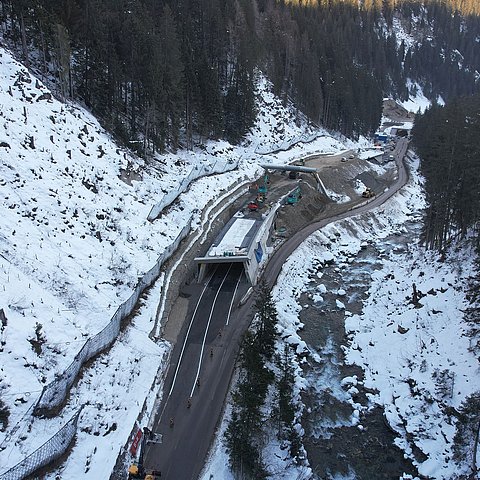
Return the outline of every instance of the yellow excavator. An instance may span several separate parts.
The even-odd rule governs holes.
[[[155,471],[151,472],[148,472],[144,470],[139,468],[140,467],[136,464],[132,464],[129,468],[128,473],[129,474],[128,479],[131,480],[135,479],[148,480],[155,480],[160,479],[161,474],[155,473]]]
[[[154,470],[146,470],[143,464],[144,452],[147,439],[150,435],[150,430],[144,426],[143,433],[139,453],[138,461],[131,464],[128,469],[128,480],[160,480],[161,472]]]

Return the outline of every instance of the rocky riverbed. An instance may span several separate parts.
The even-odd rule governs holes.
[[[373,271],[381,268],[383,258],[392,251],[402,251],[407,249],[411,238],[418,235],[419,224],[412,222],[406,225],[405,233],[401,235],[392,235],[375,243],[365,244],[358,254],[349,258],[344,262],[335,262],[325,265],[312,275],[306,291],[300,298],[301,310],[300,319],[304,326],[300,334],[310,352],[303,369],[308,386],[303,395],[305,410],[302,423],[306,432],[304,442],[309,462],[316,477],[320,479],[354,479],[363,480],[400,478],[404,474],[417,475],[416,469],[394,442],[396,435],[385,420],[382,408],[370,401],[370,396],[373,392],[363,387],[363,372],[361,368],[346,364],[342,347],[347,343],[344,319],[352,314],[360,314]]]

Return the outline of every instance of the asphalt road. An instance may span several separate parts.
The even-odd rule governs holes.
[[[227,272],[229,265],[222,265],[208,280],[207,284],[189,286],[191,296],[189,318],[179,338],[185,339],[175,346],[166,380],[160,410],[153,431],[162,436],[162,443],[147,445],[144,462],[146,468],[162,471],[162,480],[196,480],[201,472],[221,414],[233,371],[241,337],[251,320],[254,297],[250,297],[245,304],[237,308],[238,300],[247,288],[245,277],[241,275],[240,265],[235,265]],[[407,139],[399,139],[393,153],[398,169],[397,179],[389,189],[355,208],[312,223],[288,239],[275,253],[265,269],[264,278],[269,285],[274,285],[285,261],[298,246],[311,234],[329,223],[365,212],[382,204],[407,183],[408,175],[403,161],[408,145]]]
[[[180,336],[184,341],[176,344],[167,376],[159,416],[152,432],[162,435],[162,443],[147,445],[144,462],[146,469],[158,470],[162,472],[162,479],[196,479],[201,471],[217,423],[221,413],[238,349],[238,341],[246,324],[239,325],[237,311],[234,306],[245,292],[248,286],[242,272],[243,264],[225,264],[220,266],[204,284],[191,286],[189,292],[193,301],[187,322]]]
[[[389,187],[387,191],[377,195],[373,198],[358,206],[350,210],[345,211],[312,223],[301,230],[288,239],[279,249],[270,260],[264,274],[264,278],[267,283],[272,286],[274,285],[283,265],[285,261],[293,252],[309,235],[330,223],[349,217],[359,215],[379,206],[394,195],[394,194],[408,182],[408,173],[403,161],[405,155],[408,147],[408,139],[402,138],[397,141],[395,149],[391,154],[394,155],[397,166],[398,175],[394,183]]]

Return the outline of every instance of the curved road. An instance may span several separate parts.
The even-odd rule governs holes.
[[[162,471],[162,479],[196,480],[201,472],[221,414],[233,371],[241,337],[252,319],[252,307],[255,300],[252,295],[241,307],[232,308],[248,287],[242,279],[241,265],[226,265],[217,268],[205,284],[189,286],[192,299],[199,299],[190,306],[189,318],[179,338],[184,338],[183,343],[176,344],[167,376],[159,414],[152,432],[163,437],[160,443],[148,443],[145,455],[145,468]],[[357,207],[310,224],[288,239],[274,254],[265,268],[264,278],[269,285],[274,285],[285,261],[300,244],[312,233],[328,224],[350,216],[362,214],[382,204],[406,184],[408,177],[403,161],[408,145],[407,139],[399,139],[393,153],[397,166],[398,174],[395,181],[386,192],[380,194]]]
[[[328,224],[345,218],[362,214],[383,204],[408,182],[408,173],[403,161],[405,155],[408,147],[408,139],[402,138],[398,140],[395,150],[391,153],[394,155],[398,173],[396,180],[384,193],[380,194],[360,205],[351,209],[335,215],[315,222],[308,225],[288,239],[279,249],[270,260],[264,274],[264,279],[272,286],[274,285],[283,265],[285,261],[291,254],[309,235]]]

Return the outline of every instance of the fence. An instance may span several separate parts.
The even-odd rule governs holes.
[[[177,199],[179,195],[186,191],[191,183],[195,180],[203,176],[210,175],[214,173],[223,173],[234,170],[238,167],[240,159],[235,160],[237,161],[219,164],[217,159],[213,166],[197,166],[193,167],[188,176],[184,177],[180,183],[177,189],[171,191],[164,195],[160,202],[154,205],[151,209],[147,217],[149,221],[155,220],[161,213],[164,209],[170,205]],[[273,147],[257,145],[255,149],[254,153],[263,155],[287,150],[299,143],[307,143],[311,142],[317,138],[325,134],[314,131],[313,133],[305,133],[293,137],[278,144],[273,145]]]
[[[6,472],[0,475],[0,480],[21,480],[41,468],[45,466],[65,453],[75,436],[77,428],[77,424],[82,408],[80,408],[74,416],[52,437],[30,455]]]
[[[122,320],[131,314],[141,294],[148,287],[158,278],[162,265],[172,254],[191,229],[191,217],[175,240],[163,253],[159,258],[153,268],[148,271],[140,280],[130,298],[120,305],[107,326],[93,337],[89,338],[75,357],[73,361],[67,369],[49,384],[45,386],[34,408],[34,415],[41,416],[52,416],[63,406],[68,392],[75,380],[83,364],[113,343],[119,333]]]
[[[284,140],[280,143],[268,146],[269,145],[256,145],[255,153],[260,155],[273,154],[282,151],[288,150],[298,143],[309,143],[318,138],[325,135],[324,133],[314,132],[312,133],[306,133],[292,137],[289,139]]]
[[[171,191],[163,196],[160,202],[153,206],[148,215],[147,219],[151,221],[155,220],[165,208],[172,204],[180,194],[186,191],[190,184],[195,180],[203,176],[210,175],[214,173],[224,173],[227,171],[235,170],[238,166],[239,160],[225,163],[226,164],[218,164],[218,159],[213,166],[203,166],[199,167],[197,166],[193,167],[189,175],[183,178],[177,189]]]

